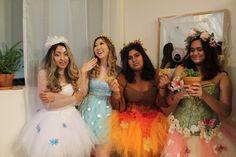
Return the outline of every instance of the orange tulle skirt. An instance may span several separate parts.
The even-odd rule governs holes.
[[[123,157],[159,157],[166,141],[169,126],[167,117],[159,110],[154,110],[144,106],[132,105],[128,110],[124,112],[120,112],[114,111],[111,117],[111,124],[112,122],[110,138],[113,151],[115,151]]]

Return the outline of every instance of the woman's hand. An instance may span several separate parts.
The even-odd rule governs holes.
[[[77,103],[79,103],[84,99],[85,95],[81,92],[77,91],[79,92],[74,93],[75,98]]]
[[[49,103],[54,101],[57,93],[50,92],[46,91],[42,91],[44,92],[41,92],[39,96],[40,96],[41,101],[44,103]]]
[[[168,84],[170,83],[170,79],[168,75],[164,74],[160,75],[159,76],[159,81],[158,86],[160,89],[164,89],[167,88]]]
[[[117,82],[117,79],[110,79],[108,80],[107,81],[107,82],[110,88],[113,92],[120,92],[118,80]]]
[[[203,97],[202,96],[203,92],[202,87],[200,83],[194,83],[191,85],[185,85],[184,88],[188,94],[188,95],[193,96]]]
[[[97,58],[92,58],[91,60],[85,63],[84,64],[81,69],[81,71],[82,73],[86,73],[90,71],[92,69],[97,65]]]

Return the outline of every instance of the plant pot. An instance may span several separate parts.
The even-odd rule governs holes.
[[[12,86],[14,77],[14,74],[0,74],[0,89],[10,89],[14,86]]]
[[[194,83],[201,83],[201,77],[200,76],[198,77],[184,77],[183,80],[185,85],[192,85]]]

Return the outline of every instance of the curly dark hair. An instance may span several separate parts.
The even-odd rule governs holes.
[[[134,76],[134,72],[130,67],[128,61],[129,57],[129,53],[131,50],[135,50],[139,52],[141,55],[143,59],[144,65],[143,70],[141,74],[141,78],[144,80],[148,81],[149,80],[154,80],[155,74],[155,69],[151,61],[147,55],[144,49],[141,44],[142,43],[137,42],[133,42],[131,43],[130,43],[126,46],[120,51],[121,58],[122,70],[121,72],[125,75],[126,80],[130,83],[134,83],[135,81]]]
[[[201,71],[202,75],[202,79],[205,80],[209,80],[213,78],[217,75],[217,73],[221,71],[221,69],[219,63],[217,54],[216,49],[215,47],[210,46],[209,41],[205,41],[203,40],[199,37],[192,39],[189,43],[188,47],[185,48],[187,48],[187,52],[188,58],[183,62],[184,67],[191,68],[197,71],[196,66],[191,59],[190,55],[190,51],[191,47],[193,41],[200,40],[205,54],[205,58],[201,65],[202,67]]]

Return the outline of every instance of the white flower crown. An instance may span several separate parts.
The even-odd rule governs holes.
[[[68,41],[65,37],[61,36],[54,36],[52,37],[48,37],[48,38],[45,44],[45,48],[48,49],[52,46],[59,43],[64,43],[68,45]]]

